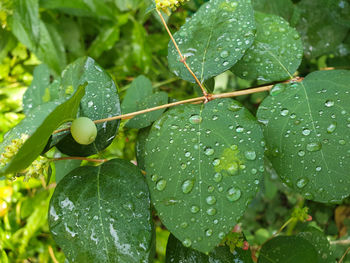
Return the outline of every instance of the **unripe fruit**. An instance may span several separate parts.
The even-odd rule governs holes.
[[[79,117],[72,122],[71,129],[71,133],[74,140],[80,144],[85,145],[91,144],[95,139],[97,135],[97,129],[95,123],[90,119],[86,117]]]

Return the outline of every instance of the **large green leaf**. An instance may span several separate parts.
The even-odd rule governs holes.
[[[264,132],[268,150],[267,154],[277,172],[287,185],[303,194],[306,198],[321,202],[335,202],[340,201],[349,195],[350,191],[349,169],[350,149],[350,135],[349,131],[350,123],[349,113],[350,109],[349,105],[350,97],[349,87],[350,79],[350,71],[340,70],[314,72],[307,76],[303,82],[275,86],[268,97],[262,103],[258,111],[258,118],[264,125]]]
[[[30,136],[12,159],[0,171],[0,175],[3,175],[18,172],[24,169],[36,159],[45,147],[53,131],[58,128],[61,124],[71,120],[75,117],[81,99],[84,95],[85,91],[85,86],[80,86],[69,100],[52,102],[40,105],[30,112],[27,116],[21,123],[11,130],[5,135],[4,140],[0,146],[0,152],[5,152],[7,146],[11,144],[12,140],[21,138],[22,133]]]
[[[350,27],[350,1],[348,0],[327,0],[328,7],[330,11],[331,15],[335,20],[338,23],[345,26]]]
[[[124,160],[115,159],[97,167],[80,167],[67,174],[58,184],[50,202],[49,221],[50,230],[57,244],[61,247],[70,262],[129,262],[152,262],[153,256],[153,226],[150,209],[150,202],[148,189],[140,170],[129,162]]]
[[[43,104],[47,102],[51,101],[51,90],[49,89],[50,81],[50,70],[46,64],[41,64],[34,69],[33,80],[30,86],[26,91],[23,97],[23,112],[27,114],[33,109],[39,105]]]
[[[190,246],[202,252],[209,252],[218,244],[240,219],[251,199],[255,196],[264,168],[263,160],[262,133],[258,124],[253,116],[239,103],[230,99],[222,99],[199,105],[185,105],[174,108],[168,111],[157,121],[153,125],[146,141],[145,162],[148,183],[153,203],[163,224],[186,246]]]
[[[298,233],[297,237],[301,237],[305,239],[311,243],[314,247],[317,252],[318,256],[318,260],[317,263],[336,263],[336,260],[332,250],[329,242],[325,234],[321,231],[314,227],[309,226],[302,232]]]
[[[299,35],[295,29],[289,26],[287,22],[279,16],[257,12],[256,11],[255,16],[257,27],[257,33],[253,45],[246,52],[244,56],[233,68],[233,72],[242,78],[253,79],[257,79],[266,82],[271,82],[284,80],[292,77],[299,66],[303,56],[303,46]]]
[[[234,262],[249,263],[253,263],[250,250],[245,251],[237,247],[232,254],[227,246],[216,247],[209,255],[204,254],[200,252],[184,246],[181,242],[172,235],[170,235],[168,240],[166,252],[166,263],[183,263],[181,262],[190,263],[230,263]]]
[[[252,0],[253,5],[254,9],[261,12],[270,14],[274,14],[282,17],[287,21],[293,26],[296,25],[299,20],[300,16],[299,10],[297,9],[292,1],[293,0]]]
[[[146,76],[141,75],[134,80],[131,85],[128,89],[124,99],[122,103],[122,110],[123,114],[138,111],[145,109],[154,107],[168,103],[168,95],[164,92],[160,92],[153,94],[153,90],[151,81],[145,77]],[[150,125],[157,119],[161,116],[165,109],[159,109],[161,110],[154,111],[144,114],[136,116],[127,122],[125,126],[129,128],[138,128],[138,129],[146,127]]]
[[[232,67],[243,55],[246,50],[252,45],[254,38],[255,24],[252,6],[250,0],[234,0],[230,1],[222,0],[212,0],[207,3],[203,4],[190,20],[183,25],[179,31],[173,35],[183,55],[187,57],[187,63],[197,77],[202,82],[212,77],[216,76]],[[179,56],[172,42],[169,42],[168,59],[170,70],[182,79],[194,82],[194,79],[180,60]]]
[[[80,110],[77,117],[83,116],[95,120],[101,119],[121,114],[119,99],[116,87],[110,75],[101,68],[92,58],[85,57],[77,60],[68,66],[63,72],[62,77],[61,97],[63,97],[83,83],[87,82],[86,93],[80,104]],[[120,120],[98,123],[97,126],[98,133],[96,139],[92,144],[86,145],[81,145],[76,142],[68,131],[55,135],[54,141],[60,141],[57,145],[58,149],[65,154],[79,156],[87,156],[98,152],[110,145],[116,134]]]
[[[304,46],[304,52],[307,57],[312,58],[335,51],[336,47],[343,41],[347,33],[348,28],[337,23],[331,15],[330,9],[327,4],[328,0],[319,0],[317,1],[303,0],[298,3],[298,6],[301,12],[301,19],[297,28],[300,33],[301,34]]]
[[[300,237],[294,236],[279,236],[270,240],[264,244],[260,251],[258,263],[306,263],[318,263],[317,257],[317,253],[313,246],[309,242],[304,239]]]

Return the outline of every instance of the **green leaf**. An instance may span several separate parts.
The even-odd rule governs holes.
[[[40,154],[45,147],[52,133],[56,129],[62,124],[74,118],[78,109],[81,98],[84,96],[85,86],[80,86],[71,98],[64,102],[51,102],[37,106],[34,110],[30,112],[27,116],[21,123],[11,130],[5,135],[4,140],[0,146],[0,152],[5,152],[6,146],[10,145],[13,139],[19,139],[23,133],[30,136],[12,159],[0,171],[0,175],[10,174],[12,173],[19,172],[24,169],[34,161]]]
[[[342,26],[335,22],[333,17],[331,16],[329,7],[327,5],[327,0],[321,0],[315,1],[303,0],[298,3],[298,7],[301,11],[301,19],[297,28],[302,37],[305,55],[310,58],[314,58],[329,53],[334,52],[336,48],[344,39],[348,31],[348,27]]]
[[[143,177],[138,168],[127,161],[119,159],[115,159],[97,167],[79,167],[64,177],[58,184],[50,202],[49,219],[49,225],[55,241],[61,248],[70,262],[138,262],[151,262],[153,258],[153,223],[151,218],[149,192]]]
[[[317,263],[336,263],[336,260],[332,250],[329,242],[327,238],[323,232],[314,227],[309,226],[303,232],[299,232],[297,236],[303,238],[313,245],[318,255],[317,257],[318,259]]]
[[[191,19],[182,26],[179,31],[173,35],[183,55],[187,57],[186,61],[191,69],[201,82],[218,75],[232,67],[243,55],[246,50],[252,45],[254,39],[255,25],[252,6],[250,0],[234,0],[230,1],[222,0],[212,0],[207,3],[203,4]],[[169,43],[168,57],[169,67],[171,71],[181,78],[188,81],[195,82],[194,79],[180,60],[180,58],[171,40]]]
[[[251,252],[243,250],[238,247],[232,254],[227,246],[223,247],[217,247],[208,255],[204,254],[200,252],[184,246],[183,244],[172,235],[170,235],[168,240],[166,254],[166,263],[180,263],[184,262],[189,263],[213,263],[211,262],[220,263],[230,263],[234,262],[253,263],[251,256]]]
[[[26,91],[23,96],[23,111],[26,115],[33,109],[40,105],[53,100],[51,98],[49,86],[50,84],[50,70],[46,64],[41,64],[34,69],[33,77],[33,81]]]
[[[116,20],[116,16],[113,13],[113,9],[105,3],[107,1],[93,0],[76,0],[72,1],[66,0],[40,0],[40,7],[48,9],[56,9],[62,12],[76,16],[89,17],[93,17],[101,19]]]
[[[295,26],[298,22],[300,17],[300,13],[291,0],[252,0],[254,10],[270,14],[274,14],[282,17],[287,21],[293,26]]]
[[[288,263],[318,263],[317,257],[317,253],[313,246],[309,242],[304,239],[300,237],[294,236],[279,236],[270,240],[261,247],[258,263],[281,263],[279,262]]]
[[[111,49],[114,45],[119,39],[120,32],[119,25],[113,25],[102,30],[97,37],[92,43],[88,51],[89,55],[95,58],[96,58],[100,57],[103,52]]]
[[[332,17],[334,18],[336,22],[344,26],[350,27],[350,1],[348,0],[329,0],[327,1],[328,7]]]
[[[122,103],[122,108],[123,114],[138,111],[145,109],[154,107],[168,103],[168,95],[164,92],[160,92],[153,94],[153,90],[151,81],[142,75],[134,80],[131,85],[128,89],[124,99]],[[135,116],[124,125],[128,128],[136,128],[138,129],[146,127],[150,125],[157,119],[161,116],[165,109],[159,109],[161,110],[154,111],[144,114]]]
[[[239,103],[231,99],[213,100],[203,105],[187,105],[179,106],[168,111],[152,126],[149,136],[146,141],[145,162],[148,183],[153,203],[163,224],[180,240],[186,245],[202,252],[210,252],[225,236],[234,226],[243,214],[250,201],[255,195],[264,169],[262,139],[262,133],[258,124],[253,116]]]
[[[15,48],[16,43],[16,39],[14,37],[10,32],[0,28],[0,62],[7,56],[8,52]]]
[[[80,166],[82,161],[80,160],[71,159],[67,160],[60,160],[55,162],[55,177],[56,183],[59,183],[65,175],[66,175],[76,168]]]
[[[97,120],[121,114],[120,107],[119,98],[115,84],[109,74],[105,71],[91,58],[87,57],[83,57],[70,64],[65,70],[62,75],[61,97],[65,96],[76,89],[80,84],[87,82],[86,93],[80,104],[80,111],[76,117],[87,117],[93,120]],[[54,135],[53,141],[58,141],[57,148],[63,153],[72,156],[86,156],[94,154],[104,149],[110,145],[116,134],[120,121],[117,120],[96,124],[98,132],[96,139],[92,144],[86,145],[81,145],[76,142],[68,131]]]
[[[256,12],[255,15],[257,30],[256,37],[252,46],[246,52],[244,56],[233,68],[233,72],[240,77],[254,80],[257,79],[266,82],[271,82],[284,80],[292,77],[299,66],[303,56],[303,46],[299,35],[295,29],[290,27],[288,23],[285,20],[278,16]]]
[[[140,169],[145,170],[145,146],[148,135],[149,137],[150,126],[147,127],[142,129],[141,128],[138,132],[136,144],[135,148],[136,155],[137,165]]]
[[[350,71],[342,70],[322,71],[312,73],[305,78],[303,82],[283,85],[276,85],[272,90],[269,97],[264,100],[258,111],[258,118],[264,125],[264,133],[267,145],[267,155],[279,175],[287,185],[299,192],[309,199],[320,202],[338,202],[349,195],[350,183],[349,178],[350,138],[349,128],[350,124],[349,114],[350,110],[349,104],[350,98],[349,88],[350,78]]]

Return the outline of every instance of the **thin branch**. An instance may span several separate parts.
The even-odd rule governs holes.
[[[338,263],[342,263],[345,258],[350,251],[350,247],[349,246],[341,258]]]
[[[48,248],[49,254],[51,258],[54,263],[59,263],[55,256],[54,252],[51,246],[49,244]]]
[[[248,89],[231,92],[219,94],[208,94],[208,97],[203,96],[185,100],[183,100],[146,109],[139,111],[121,115],[111,117],[94,121],[95,124],[110,121],[121,119],[130,119],[136,116],[158,110],[172,107],[184,104],[193,103],[200,103],[205,102],[209,96],[210,100],[221,98],[229,98],[234,97],[251,94],[261,92],[269,91],[274,85],[266,85],[268,86],[263,86],[255,88]],[[299,82],[304,79],[299,77],[281,83],[295,82]],[[66,131],[70,131],[70,127],[62,129],[60,129],[53,132],[55,134]]]
[[[161,13],[157,8],[156,10],[161,20],[173,43],[181,59],[180,62],[182,62],[187,69],[193,77],[201,89],[203,94],[206,98],[208,98],[208,94],[202,84],[196,76],[188,65],[186,61],[186,57],[183,56],[172,34],[169,29],[165,20]]]
[[[333,245],[350,245],[350,239],[345,239],[347,240],[338,240],[330,241],[330,244]]]
[[[50,161],[54,161],[69,160],[79,160],[92,162],[103,163],[108,161],[108,159],[96,159],[81,157],[61,157],[59,158],[54,158],[50,159]]]

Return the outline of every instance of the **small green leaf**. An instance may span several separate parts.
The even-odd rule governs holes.
[[[318,259],[317,263],[336,263],[336,260],[328,240],[324,233],[316,228],[311,226],[308,226],[303,232],[299,232],[297,236],[305,239],[314,246],[315,250],[316,250],[318,255]]]
[[[190,20],[181,27],[179,31],[174,34],[174,37],[189,66],[201,82],[218,75],[232,67],[243,55],[248,48],[252,45],[254,39],[255,25],[252,6],[250,0],[234,0],[230,1],[222,0],[212,0],[207,3],[203,4]],[[172,72],[181,78],[188,81],[195,82],[192,76],[181,61],[176,49],[171,40],[169,43],[168,57],[169,67]]]
[[[96,167],[79,167],[68,174],[59,182],[51,199],[49,213],[49,224],[51,232],[56,242],[61,248],[70,262],[126,262],[130,263],[151,262],[153,258],[153,223],[151,218],[149,192],[143,177],[138,168],[127,161],[119,159],[115,159]]]
[[[97,120],[121,114],[118,92],[116,87],[110,75],[105,71],[91,58],[87,57],[83,57],[70,64],[65,70],[62,75],[62,84],[60,90],[60,96],[65,97],[76,89],[82,83],[87,82],[86,93],[80,104],[80,111],[76,117],[87,117],[93,120]],[[120,121],[116,120],[97,124],[98,133],[94,142],[88,145],[77,144],[68,131],[54,135],[53,141],[58,142],[57,147],[62,153],[72,156],[86,156],[94,154],[104,149],[110,145],[116,134]]]
[[[114,25],[109,27],[108,27],[101,30],[101,31],[89,48],[88,52],[90,56],[96,58],[100,57],[103,52],[106,51],[110,50],[119,39],[120,32],[119,25]]]
[[[327,4],[328,0],[319,0],[317,1],[303,0],[298,3],[298,7],[301,12],[301,19],[297,27],[298,30],[302,37],[305,55],[309,58],[313,58],[333,52],[336,48],[344,39],[348,31],[347,27],[340,25],[334,21],[329,8]]]
[[[239,77],[254,80],[258,80],[266,82],[271,82],[284,80],[292,77],[299,66],[303,56],[303,46],[299,35],[295,29],[290,27],[288,23],[285,20],[278,16],[256,12],[255,16],[257,27],[256,37],[252,46],[248,49],[243,57],[233,68],[233,72],[239,76]]]
[[[169,110],[157,121],[153,125],[146,141],[145,162],[148,183],[153,203],[164,225],[179,239],[186,245],[203,252],[210,252],[225,236],[234,226],[243,214],[250,201],[256,194],[264,168],[263,161],[262,133],[258,124],[253,116],[239,103],[231,99],[213,100],[203,105],[183,105]]]
[[[122,104],[122,108],[123,114],[139,111],[145,109],[154,107],[168,103],[168,95],[164,92],[160,92],[153,94],[152,84],[149,79],[141,75],[134,80],[128,90],[126,94]],[[154,111],[144,114],[135,116],[124,125],[128,128],[138,128],[138,129],[146,127],[150,125],[157,119],[161,116],[165,109],[159,109],[161,110]]]
[[[306,263],[318,263],[317,257],[317,253],[315,249],[312,244],[307,241],[303,238],[295,236],[279,236],[270,240],[264,244],[260,251],[258,263]]]
[[[14,157],[0,171],[0,175],[10,174],[12,173],[19,172],[24,169],[34,161],[38,157],[45,147],[52,133],[56,129],[62,124],[73,119],[75,116],[78,109],[81,98],[84,96],[85,90],[85,86],[80,86],[71,98],[66,101],[61,101],[51,102],[37,106],[34,110],[30,112],[27,116],[21,123],[11,130],[5,135],[4,140],[0,146],[0,152],[6,152],[5,148],[10,145],[13,139],[19,139],[23,133],[30,136],[25,142]]]
[[[23,99],[23,110],[25,114],[26,114],[39,105],[43,104],[51,100],[49,85],[50,85],[50,70],[46,64],[41,64],[34,69],[33,77],[33,81],[24,94]]]
[[[223,247],[217,247],[208,255],[204,254],[200,252],[184,246],[183,244],[172,235],[170,235],[168,240],[166,254],[166,263],[180,263],[184,262],[189,263],[213,263],[211,262],[220,263],[230,263],[234,262],[253,263],[251,256],[251,253],[248,249],[247,251],[237,248],[232,254],[227,246]]]
[[[270,96],[266,98],[260,106],[258,112],[258,119],[263,125],[267,149],[267,155],[279,175],[287,185],[304,195],[305,198],[321,202],[338,202],[345,198],[349,195],[350,183],[349,179],[350,135],[349,131],[350,123],[349,113],[350,109],[349,105],[350,97],[349,89],[350,77],[350,71],[342,70],[322,71],[311,73],[300,83],[292,83],[284,85],[276,85],[271,91]]]

